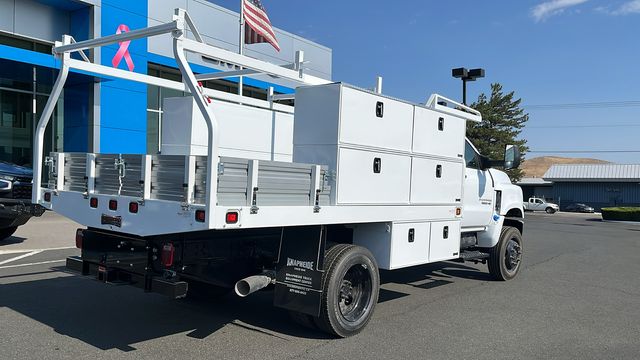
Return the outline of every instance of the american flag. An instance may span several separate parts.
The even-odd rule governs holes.
[[[242,2],[245,24],[245,44],[264,43],[269,43],[279,52],[280,48],[270,21],[260,0],[243,0]]]

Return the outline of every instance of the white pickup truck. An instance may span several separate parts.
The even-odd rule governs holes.
[[[202,286],[222,292],[232,290],[243,297],[263,288],[273,289],[274,305],[289,310],[295,320],[343,338],[357,333],[367,325],[377,304],[380,285],[379,269],[390,270],[447,260],[484,262],[494,280],[510,280],[519,273],[523,251],[522,191],[503,172],[490,167],[516,168],[521,160],[516,146],[506,146],[504,160],[497,161],[481,156],[465,137],[466,123],[483,121],[480,112],[435,94],[424,104],[415,104],[382,95],[380,87],[374,92],[305,75],[300,55],[292,66],[282,67],[205,44],[185,10],[177,9],[173,22],[131,32],[74,43],[68,35],[53,49],[62,69],[37,127],[34,160],[33,202],[87,226],[77,231],[76,242],[83,255],[67,259],[67,267],[107,283],[126,283],[179,299]],[[43,152],[44,132],[71,68],[104,77],[117,78],[188,92],[193,96],[164,99],[162,154],[51,153],[45,160]],[[71,52],[170,33],[176,62],[181,70],[183,82],[176,82],[71,58]],[[259,73],[299,83],[293,94],[272,95],[265,101],[203,88],[197,81]],[[195,75],[185,53],[236,65],[240,69]],[[295,108],[276,101],[295,98]],[[41,182],[45,163],[49,173],[48,182]],[[196,40],[185,37],[188,29]]]
[[[525,211],[544,211],[549,214],[552,214],[560,210],[558,204],[548,202],[541,198],[531,197],[527,202],[523,202],[523,206]]]

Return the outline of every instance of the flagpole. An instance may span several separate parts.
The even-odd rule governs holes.
[[[240,17],[239,21],[240,25],[239,42],[239,54],[243,56],[244,48],[244,43],[245,33],[244,29],[245,25],[244,16],[244,0],[240,0]],[[239,75],[238,88],[238,93],[241,97],[243,93],[243,77]],[[239,69],[242,70],[242,67]]]

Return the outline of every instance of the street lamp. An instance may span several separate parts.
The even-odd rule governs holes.
[[[481,68],[473,69],[469,70],[465,68],[456,68],[452,70],[452,76],[455,78],[460,78],[463,83],[463,104],[467,105],[466,104],[466,87],[467,81],[474,81],[479,78],[485,78],[485,70]]]

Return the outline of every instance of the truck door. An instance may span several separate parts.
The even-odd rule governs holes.
[[[534,210],[545,210],[544,207],[544,202],[540,199],[535,199]]]
[[[492,180],[488,172],[480,169],[480,159],[478,153],[468,140],[465,140],[465,161],[466,165],[465,170],[464,186],[462,227],[464,228],[485,226],[489,224],[493,213],[493,197],[494,199]]]

